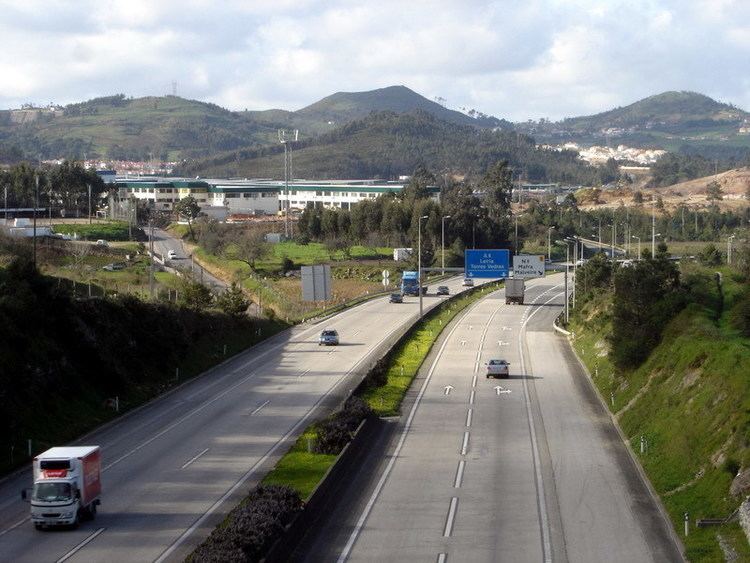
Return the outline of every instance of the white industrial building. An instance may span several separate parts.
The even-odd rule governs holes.
[[[220,179],[195,179],[160,177],[119,177],[114,182],[120,200],[132,198],[146,201],[154,208],[161,211],[171,211],[175,202],[192,194],[201,207],[216,208],[224,207],[228,213],[275,214],[284,207],[284,202],[289,201],[289,207],[294,210],[301,210],[311,204],[317,207],[350,209],[352,205],[365,200],[370,200],[387,193],[400,193],[404,186],[405,182],[386,182],[370,180],[290,181],[287,190],[284,182],[264,179],[252,180]],[[429,191],[434,199],[439,200],[439,188],[430,186]]]

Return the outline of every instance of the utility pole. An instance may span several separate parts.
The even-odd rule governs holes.
[[[548,228],[548,261],[551,262],[551,231],[556,228],[554,227],[556,226],[552,226]]]
[[[91,209],[92,211],[91,200],[92,194],[91,189],[91,185],[87,183],[88,197],[88,210],[89,224],[93,223],[92,222]]]
[[[419,303],[419,318],[421,319],[423,315],[423,304],[422,281],[421,246],[421,224],[423,219],[427,219],[429,216],[420,216],[418,222],[418,281]]]
[[[289,188],[289,181],[291,173],[291,148],[289,144],[298,140],[298,130],[292,130],[288,135],[286,130],[280,129],[278,135],[279,142],[283,144],[284,148],[284,165],[285,197],[283,206],[285,237],[290,237],[289,212],[289,205],[290,201]]]
[[[651,254],[652,260],[655,256],[655,201],[652,197],[652,237]]]
[[[4,187],[4,193],[5,213],[5,223],[7,226],[8,218],[8,201],[7,203],[8,197],[8,187],[6,184]]]
[[[37,214],[38,200],[39,178],[38,174],[35,174],[35,187],[34,198],[33,221],[33,261],[35,269],[37,265],[37,252],[36,231],[37,233],[36,224]]]
[[[441,224],[441,274],[444,275],[445,273],[445,219],[448,219],[452,216],[447,215],[442,217]],[[517,236],[517,230],[516,233]]]
[[[150,268],[149,273],[149,286],[150,296],[153,301],[154,293],[154,240],[153,242],[154,235],[154,231],[153,222],[150,218],[149,223],[149,248],[151,256]]]

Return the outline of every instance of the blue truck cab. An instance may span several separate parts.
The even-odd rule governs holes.
[[[401,286],[401,291],[402,295],[408,295],[419,296],[419,279],[417,271],[405,271],[402,273]]]

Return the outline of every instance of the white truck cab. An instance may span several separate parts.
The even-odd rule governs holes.
[[[33,463],[34,488],[22,491],[22,498],[31,503],[31,519],[37,530],[47,526],[76,526],[81,519],[94,519],[97,507],[100,503],[101,485],[101,458],[99,446],[79,446],[77,447],[58,447],[52,448],[34,458]]]

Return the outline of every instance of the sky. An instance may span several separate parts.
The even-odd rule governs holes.
[[[65,104],[120,93],[135,97],[171,94],[175,82],[177,95],[214,103],[232,110],[281,108],[294,111],[336,91],[361,91],[402,84],[431,99],[442,97],[450,108],[466,107],[515,121],[543,118],[557,119],[600,112],[667,90],[693,90],[750,111],[750,0],[507,0],[499,1],[345,0],[78,0],[72,1],[0,0],[0,108],[14,108],[28,102]]]

